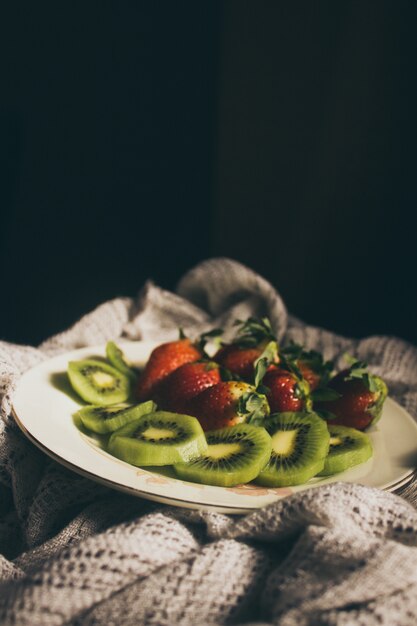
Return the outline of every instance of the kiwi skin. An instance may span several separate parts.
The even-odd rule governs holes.
[[[111,365],[119,371],[130,378],[132,382],[136,381],[137,376],[134,370],[128,363],[126,359],[122,350],[112,341],[108,341],[106,345],[106,356]]]
[[[155,411],[133,421],[114,432],[110,437],[108,444],[108,452],[122,460],[136,466],[158,466],[171,465],[175,463],[186,462],[199,456],[208,448],[205,436],[200,424],[195,417],[162,411]],[[162,431],[172,431],[174,435],[159,438],[153,434],[146,436],[146,432],[151,428]]]
[[[266,487],[276,487],[293,486],[305,483],[323,469],[325,460],[328,453],[330,438],[326,422],[313,412],[285,412],[278,414],[274,414],[264,422],[265,427],[272,439],[272,451],[270,460],[258,476],[256,482]],[[297,429],[301,433],[307,431],[307,440],[299,463],[294,462],[290,465],[283,454],[281,462],[274,449],[274,436],[281,431],[292,431]],[[299,436],[297,433],[296,442]],[[293,450],[290,456],[294,454]]]
[[[129,378],[124,375],[106,362],[93,359],[86,359],[78,361],[71,361],[68,363],[67,372],[70,382],[73,388],[84,401],[91,404],[107,406],[112,404],[123,403],[128,399],[131,392],[131,386]],[[101,373],[112,379],[112,383],[101,386],[95,383],[93,377]]]
[[[115,431],[122,427],[126,424],[156,410],[156,404],[152,401],[148,401],[137,405],[115,405],[107,406],[89,405],[80,409],[75,415],[81,419],[84,427],[93,432],[100,434],[107,434]]]
[[[330,436],[330,446],[328,455],[325,460],[324,467],[318,475],[321,476],[328,476],[336,474],[362,463],[366,462],[373,455],[373,450],[371,440],[367,434],[356,429],[344,426],[328,425]],[[339,445],[332,444],[332,439],[337,439],[342,440]]]
[[[208,445],[207,452],[189,463],[182,463],[174,465],[174,470],[177,476],[184,480],[215,486],[230,487],[249,482],[256,478],[261,470],[269,460],[271,452],[271,438],[263,427],[247,424],[239,424],[234,426],[227,427],[206,433]],[[224,446],[224,454],[220,455],[218,447],[216,456],[211,452],[215,446]],[[242,449],[233,450],[229,449],[234,445]]]

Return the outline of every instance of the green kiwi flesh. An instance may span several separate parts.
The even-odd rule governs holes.
[[[330,438],[326,422],[314,413],[292,412],[286,412],[273,415],[263,423],[272,440],[272,449],[271,456],[269,461],[258,477],[257,483],[270,487],[291,486],[305,483],[323,469],[329,446]]]
[[[201,455],[207,448],[206,438],[200,424],[197,419],[191,416],[162,411],[155,411],[141,417],[120,428],[111,435],[108,446],[109,453],[135,466],[156,466],[171,465],[175,463],[186,462]]]
[[[318,474],[321,476],[326,476],[335,474],[366,461],[372,456],[373,452],[372,445],[369,436],[365,433],[349,427],[332,425],[328,425],[328,429],[330,434],[330,444],[328,456],[326,457],[323,470]]]
[[[129,377],[132,381],[136,381],[136,373],[127,361],[123,352],[113,341],[109,341],[106,345],[106,356],[112,366],[122,373]]]
[[[81,398],[90,404],[107,405],[125,402],[129,398],[131,385],[129,378],[110,365],[102,361],[91,359],[69,362],[67,370],[71,385]]]
[[[113,432],[134,420],[140,417],[156,410],[156,405],[152,400],[135,405],[119,404],[107,406],[92,405],[81,408],[76,414],[81,420],[85,428],[100,434],[105,434]]]
[[[207,451],[197,458],[189,462],[174,465],[174,470],[179,478],[189,481],[218,486],[229,487],[248,482],[255,479],[270,457],[271,449],[271,439],[264,428],[248,424],[241,424],[234,426],[220,429],[206,433],[208,446]]]

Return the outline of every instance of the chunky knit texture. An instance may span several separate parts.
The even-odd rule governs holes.
[[[223,326],[230,335],[234,318],[268,315],[282,345],[292,339],[339,362],[346,351],[368,362],[372,370],[386,379],[392,396],[417,418],[417,349],[393,337],[371,337],[361,340],[344,339],[322,329],[310,327],[288,315],[280,296],[269,283],[244,266],[227,259],[215,259],[202,263],[183,277],[174,295],[148,282],[135,302],[127,298],[107,302],[62,333],[44,342],[38,349],[0,342],[0,625],[147,626],[246,624],[292,626],[414,625],[417,621],[417,513],[412,505],[417,499],[417,482],[403,489],[403,497],[357,485],[337,483],[294,495],[241,518],[163,506],[111,491],[72,473],[45,457],[19,431],[10,414],[13,391],[21,373],[49,357],[82,346],[95,345],[117,338],[168,340],[176,338],[179,325],[192,336],[213,326]]]

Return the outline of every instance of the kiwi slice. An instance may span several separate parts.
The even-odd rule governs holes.
[[[240,424],[235,426],[220,429],[206,433],[208,447],[202,456],[189,462],[174,465],[175,472],[182,479],[205,484],[229,487],[254,480],[268,460],[271,452],[271,439],[264,428],[249,424]]]
[[[201,455],[207,448],[205,436],[200,424],[197,419],[191,416],[162,411],[155,411],[139,418],[127,424],[113,433],[109,439],[108,451],[115,456],[135,466],[163,466],[190,460]]]
[[[92,359],[87,359],[79,361],[73,361],[69,362],[67,370],[70,382],[72,386],[82,399],[91,404],[104,405],[108,405],[125,402],[128,398],[130,393],[130,383],[129,378],[110,365],[104,362]]]
[[[136,405],[120,404],[108,406],[102,406],[92,405],[84,407],[76,413],[86,428],[96,433],[103,434],[113,432],[130,422],[146,414],[156,410],[156,404],[152,401],[148,401]]]
[[[326,457],[323,470],[318,474],[321,476],[326,476],[341,472],[349,468],[366,461],[372,456],[373,452],[372,445],[369,436],[365,433],[349,427],[332,425],[328,425],[328,429],[330,434],[330,444],[328,456]]]
[[[106,354],[107,358],[112,366],[122,373],[129,377],[132,381],[136,381],[136,374],[133,368],[127,360],[123,352],[113,341],[109,341],[106,345]]]
[[[265,420],[264,426],[272,438],[272,450],[270,460],[257,479],[260,484],[271,487],[290,486],[304,483],[323,469],[326,456],[328,452],[330,438],[326,422],[314,413],[298,412],[286,412],[276,414]]]

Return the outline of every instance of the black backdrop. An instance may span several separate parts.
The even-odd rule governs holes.
[[[225,2],[155,2],[15,3],[1,15],[2,74],[0,131],[1,189],[0,261],[1,275],[0,338],[33,344],[60,330],[105,299],[120,295],[134,295],[148,276],[170,289],[186,269],[210,255],[227,255],[248,264],[271,280],[281,291],[291,311],[306,320],[352,336],[379,333],[396,334],[417,343],[417,268],[416,223],[417,179],[416,2],[277,2],[232,0]]]

